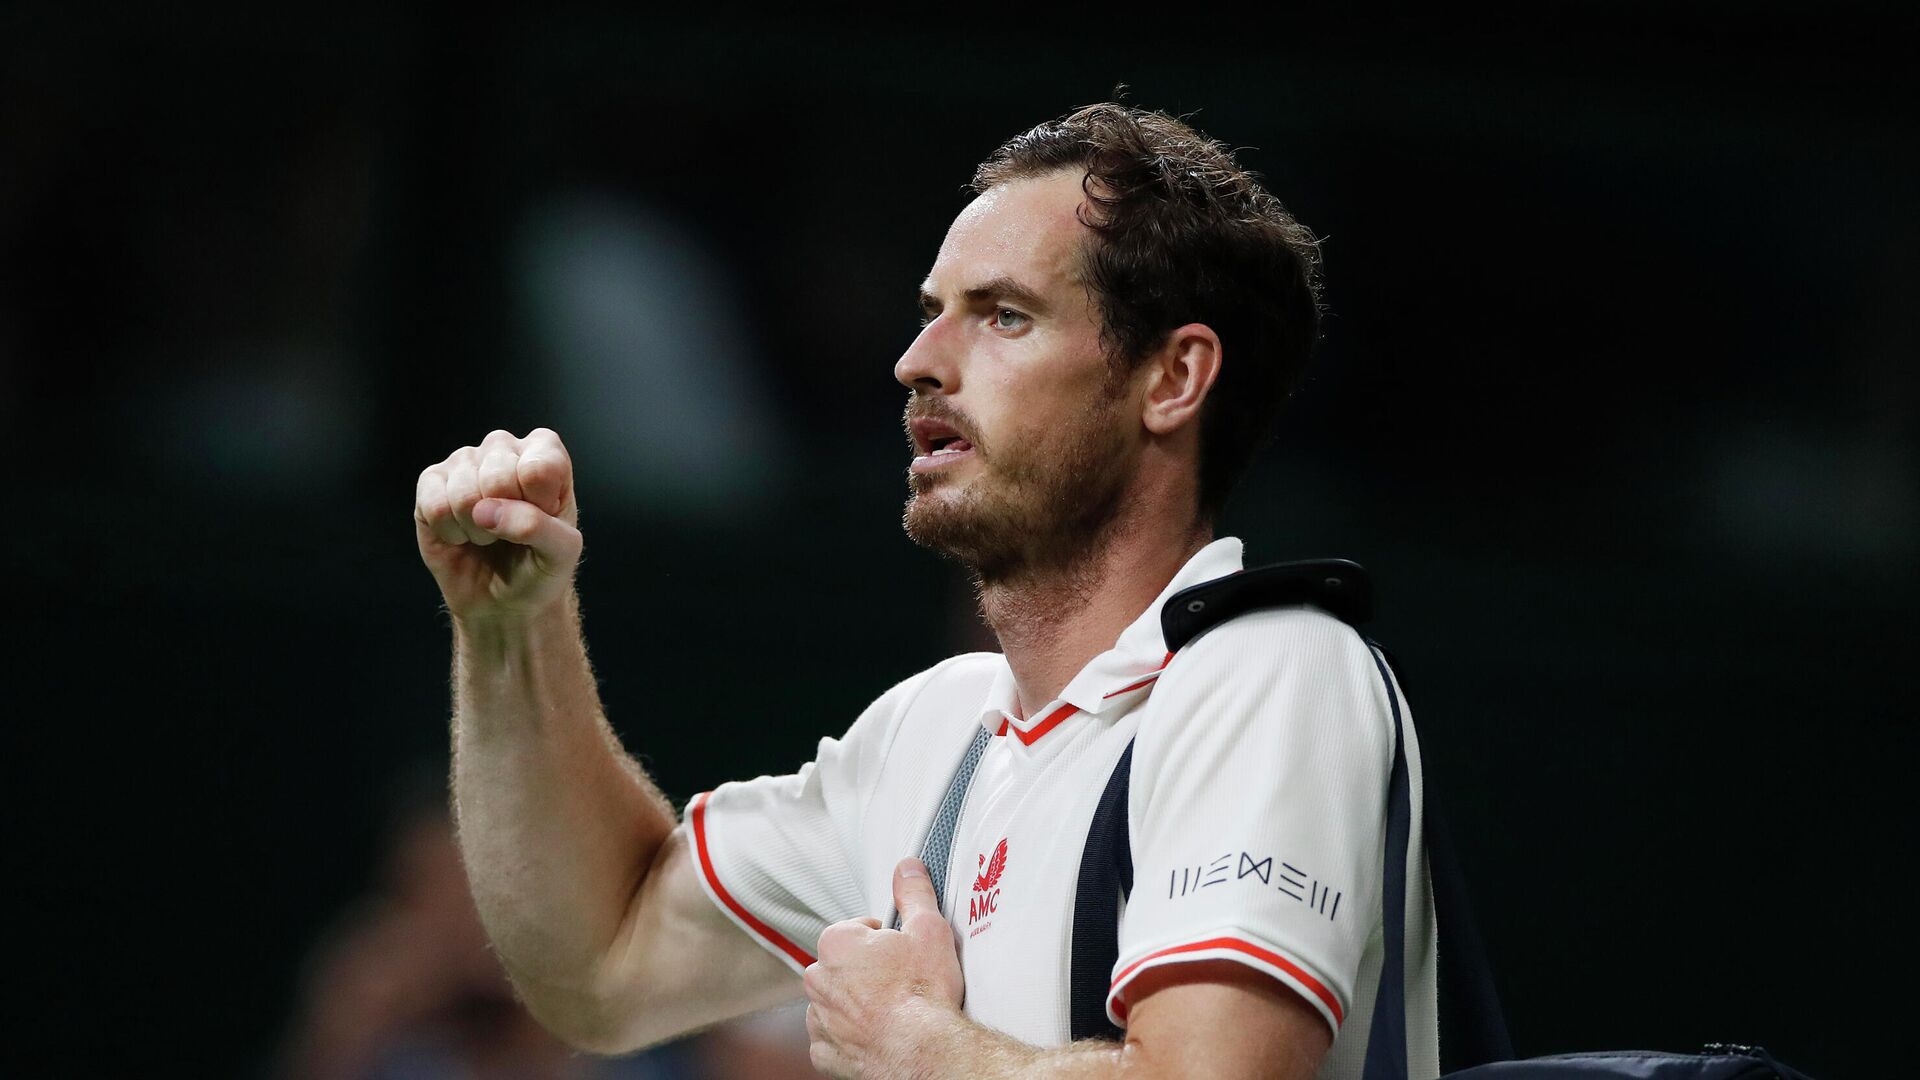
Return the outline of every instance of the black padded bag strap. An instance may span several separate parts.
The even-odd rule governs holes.
[[[1189,587],[1171,596],[1162,609],[1161,622],[1167,650],[1173,654],[1203,632],[1224,621],[1257,609],[1314,603],[1350,625],[1361,625],[1371,617],[1373,594],[1370,579],[1362,566],[1344,558],[1292,562],[1251,569]]]
[[[1128,817],[1128,798],[1133,741],[1128,741],[1095,809],[1079,869],[1071,934],[1071,962],[1069,979],[1070,1033],[1072,1039],[1103,1038],[1118,1041],[1124,1039],[1124,1030],[1109,1021],[1105,1007],[1112,971],[1118,959],[1119,899],[1130,896],[1133,876]]]

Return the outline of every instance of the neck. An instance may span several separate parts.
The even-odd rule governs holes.
[[[1153,601],[1190,557],[1212,540],[1211,527],[1203,524],[1190,531],[1142,529],[1117,520],[1102,539],[1072,564],[977,584],[982,614],[993,630],[1016,681],[1022,714],[1029,717],[1055,699],[1089,660],[1112,647],[1116,639]]]

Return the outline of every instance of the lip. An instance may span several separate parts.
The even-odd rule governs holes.
[[[935,442],[943,438],[965,438],[964,434],[951,424],[931,417],[918,417],[909,421],[908,426],[917,455],[925,456],[931,453]]]
[[[940,454],[923,453],[913,458],[909,471],[916,474],[928,473],[952,467],[956,463],[974,457],[974,448],[970,447],[962,451]]]

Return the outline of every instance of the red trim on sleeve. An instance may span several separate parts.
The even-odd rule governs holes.
[[[707,882],[726,908],[766,941],[800,964],[803,968],[816,962],[815,957],[803,950],[748,911],[722,884],[714,871],[709,852],[704,819],[706,806],[710,793],[700,793],[689,806],[689,818],[701,867]]]
[[[1157,959],[1179,954],[1220,949],[1242,952],[1280,969],[1296,979],[1326,1006],[1335,1020],[1336,1027],[1344,1021],[1343,1012],[1335,996],[1321,983],[1296,963],[1279,954],[1236,938],[1218,937],[1167,948],[1148,954],[1121,971],[1111,985],[1116,988],[1144,965]],[[1123,998],[1115,997],[1112,1010],[1124,1021],[1129,1006]]]

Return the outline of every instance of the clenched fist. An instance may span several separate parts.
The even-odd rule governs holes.
[[[449,612],[459,620],[528,616],[564,599],[582,551],[570,458],[558,435],[549,428],[535,428],[523,440],[502,429],[489,433],[478,447],[464,446],[419,475],[414,515],[419,552],[440,586]]]

